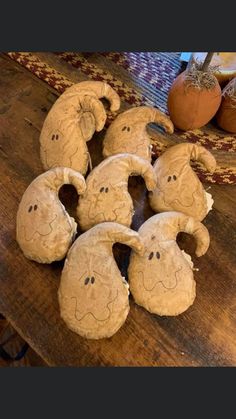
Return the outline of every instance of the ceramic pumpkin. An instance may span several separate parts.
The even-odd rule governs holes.
[[[187,70],[180,74],[175,80],[169,92],[168,99],[168,110],[172,121],[175,127],[184,131],[196,129],[201,127],[208,123],[216,113],[221,103],[221,88],[215,76],[211,73],[197,70],[196,67],[192,70]]]
[[[223,93],[222,102],[216,117],[217,121],[217,123],[222,129],[231,133],[236,133],[236,77],[231,81],[229,82],[223,91]]]

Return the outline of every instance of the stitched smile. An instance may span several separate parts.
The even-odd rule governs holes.
[[[57,213],[56,215],[52,221],[48,224],[50,228],[50,231],[48,233],[44,234],[40,233],[37,229],[30,237],[31,238],[27,238],[25,226],[22,226],[22,228],[24,232],[24,236],[26,241],[31,241],[32,239],[36,234],[36,233],[41,236],[46,236],[52,233],[53,229],[51,224],[56,220],[57,216]]]
[[[108,311],[109,312],[106,318],[102,319],[98,318],[90,311],[86,313],[80,317],[77,316],[77,313],[79,313],[79,310],[77,308],[77,298],[75,297],[71,297],[71,299],[75,299],[76,300],[75,317],[78,322],[82,321],[85,317],[90,316],[92,316],[95,320],[99,322],[103,322],[107,321],[110,317],[111,315],[111,311],[109,307],[109,305],[113,303],[118,297],[118,291],[117,289],[117,293],[114,299],[107,303],[106,308]]]
[[[143,286],[144,287],[146,291],[150,292],[154,290],[155,287],[159,284],[161,284],[163,287],[164,288],[168,290],[172,290],[176,288],[178,283],[178,280],[177,275],[182,269],[182,267],[176,271],[175,274],[175,284],[172,286],[167,286],[165,282],[166,281],[157,281],[151,288],[147,288],[145,284],[144,275],[142,271],[137,272],[140,274],[141,274],[142,278]]]

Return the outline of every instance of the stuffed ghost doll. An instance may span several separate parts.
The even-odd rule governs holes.
[[[73,218],[66,212],[65,208],[59,199],[58,194],[60,187],[65,184],[72,184],[76,189],[78,194],[84,193],[86,186],[85,180],[81,174],[69,168],[56,168],[48,171],[37,177],[27,188],[21,200],[17,214],[17,221],[16,234],[18,243],[24,254],[28,258],[41,263],[49,263],[64,258],[73,240],[76,233],[77,225]]]
[[[77,209],[77,214],[81,228],[86,230],[99,223],[107,221],[117,222],[127,226],[131,225],[133,213],[133,203],[130,195],[128,191],[128,180],[130,175],[139,175],[143,176],[148,190],[153,190],[156,186],[156,178],[151,164],[147,161],[135,155],[126,153],[112,156],[106,159],[90,172],[86,180],[87,188],[86,192],[79,201]]]
[[[176,242],[176,237],[179,232],[185,232],[193,235],[197,243],[196,252],[196,256],[201,256],[206,253],[210,242],[208,231],[200,222],[193,218],[178,212],[167,212],[155,215],[147,220],[140,228],[138,232],[145,246],[145,253],[139,256],[132,251],[128,270],[128,274],[130,289],[136,303],[142,306],[151,313],[155,313],[159,315],[176,316],[182,313],[186,310],[193,304],[196,294],[196,284],[193,275],[193,265],[190,256],[182,252]]]
[[[213,203],[211,195],[205,191],[202,184],[190,165],[190,159],[200,161],[206,167],[209,172],[213,173],[216,167],[216,162],[214,156],[203,147],[195,144],[183,143],[168,148],[156,161],[154,165],[154,169],[157,176],[157,188],[149,194],[149,199],[150,205],[155,212],[174,211],[179,211],[194,217],[200,221],[203,220],[211,208]]]
[[[116,92],[106,83],[97,81],[85,81],[74,85],[66,90],[56,101],[49,112],[44,122],[40,137],[40,149],[41,159],[45,170],[59,166],[69,167],[85,175],[87,171],[90,158],[86,143],[91,139],[95,131],[100,131],[103,129],[107,116],[103,105],[100,99],[104,97],[111,103],[111,111],[114,112],[118,110],[120,106],[120,99]]]
[[[109,337],[116,333],[125,321],[129,311],[129,288],[125,279],[121,275],[113,256],[112,247],[115,242],[123,243],[131,247],[134,252],[140,253],[144,251],[142,242],[137,232],[133,231],[128,228],[116,223],[110,222],[106,222],[97,225],[77,238],[70,250],[67,256],[62,273],[60,286],[58,291],[61,316],[67,325],[71,330],[84,337],[94,339]]]
[[[106,157],[120,153],[131,153],[141,157],[151,162],[151,139],[147,131],[147,125],[150,123],[155,123],[162,126],[167,133],[173,133],[174,127],[169,117],[162,113],[158,109],[146,106],[141,106],[132,108],[118,115],[108,128],[103,143],[103,155]]]

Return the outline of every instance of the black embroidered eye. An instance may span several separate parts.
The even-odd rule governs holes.
[[[100,190],[100,192],[103,192],[105,188],[103,186]]]
[[[32,205],[31,205],[28,210],[28,212],[31,212],[33,208]]]
[[[34,205],[34,211],[37,210],[37,205]]]
[[[177,179],[176,175],[173,175],[173,179],[176,180],[177,180]]]
[[[95,280],[95,278],[93,277],[91,277],[91,283],[94,284]]]
[[[59,139],[59,135],[57,133],[56,138],[57,141]]]
[[[167,181],[170,182],[171,180],[171,176],[168,176],[168,177]]]
[[[122,129],[122,131],[125,131],[126,130],[126,126],[125,125]]]
[[[149,255],[148,259],[151,260],[153,258],[154,254],[152,251]]]
[[[108,187],[106,187],[105,192],[107,193],[109,191]]]
[[[127,131],[129,132],[130,131],[130,127],[127,127]]]
[[[87,277],[84,282],[84,283],[86,286],[89,282],[90,278],[88,277]]]
[[[154,240],[156,236],[152,235],[151,238],[151,240]]]
[[[156,252],[156,255],[157,259],[160,259],[160,253],[158,252]]]
[[[51,140],[54,140],[55,139],[55,135],[53,134],[51,138]]]

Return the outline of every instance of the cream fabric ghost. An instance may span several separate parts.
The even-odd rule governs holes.
[[[86,180],[87,189],[84,195],[80,198],[77,209],[77,214],[81,228],[86,230],[99,223],[106,221],[113,221],[127,226],[131,225],[133,213],[133,203],[130,195],[128,191],[128,178],[132,175],[139,175],[143,176],[148,190],[153,190],[156,186],[156,178],[151,164],[147,161],[139,157],[132,154],[125,153],[112,156],[106,159],[91,171]]]
[[[58,292],[61,316],[69,328],[78,334],[87,338],[98,339],[112,336],[122,326],[125,321],[129,311],[129,288],[127,283],[121,275],[113,256],[112,249],[113,244],[117,242],[125,244],[133,248],[134,251],[140,253],[144,251],[144,247],[137,233],[119,224],[110,222],[105,222],[94,227],[77,238],[67,255],[62,273],[60,286]]]
[[[120,153],[131,153],[151,161],[151,139],[147,131],[147,124],[151,123],[155,123],[162,126],[167,133],[173,133],[174,127],[169,117],[164,114],[155,108],[144,106],[132,108],[118,115],[108,128],[103,143],[103,153],[104,157]]]
[[[196,284],[193,276],[192,265],[177,245],[176,241],[176,237],[179,232],[185,232],[193,235],[197,243],[196,252],[196,256],[202,256],[208,249],[210,240],[208,231],[205,226],[193,218],[178,212],[167,212],[155,215],[147,220],[140,228],[138,232],[145,246],[145,251],[144,255],[138,255],[132,252],[128,272],[130,290],[134,298],[136,303],[142,306],[149,311],[160,315],[175,316],[182,313],[192,305],[196,295]]]
[[[155,212],[172,211],[179,211],[194,217],[200,221],[203,220],[209,211],[208,204],[208,195],[205,191],[202,184],[190,165],[190,159],[200,161],[206,167],[209,172],[213,173],[216,167],[216,163],[215,159],[211,153],[203,147],[195,144],[183,143],[168,148],[156,161],[154,165],[154,169],[157,176],[157,188],[149,194],[150,205]]]
[[[49,112],[44,122],[40,137],[40,149],[41,159],[45,170],[55,167],[60,166],[70,167],[85,175],[87,171],[89,159],[90,158],[86,143],[91,139],[95,131],[102,131],[106,120],[106,113],[103,104],[99,99],[104,98],[108,99],[110,103],[110,108],[113,113],[120,108],[120,99],[116,92],[106,83],[97,81],[85,81],[74,85],[67,89],[56,101]]]
[[[64,258],[68,249],[71,244],[76,233],[77,225],[73,218],[65,211],[65,208],[58,198],[58,193],[61,186],[65,184],[72,184],[76,189],[79,195],[85,192],[86,186],[85,180],[81,174],[69,168],[56,168],[48,171],[37,177],[27,188],[22,198],[18,209],[17,216],[16,237],[19,245],[27,258],[43,263],[49,263]]]

